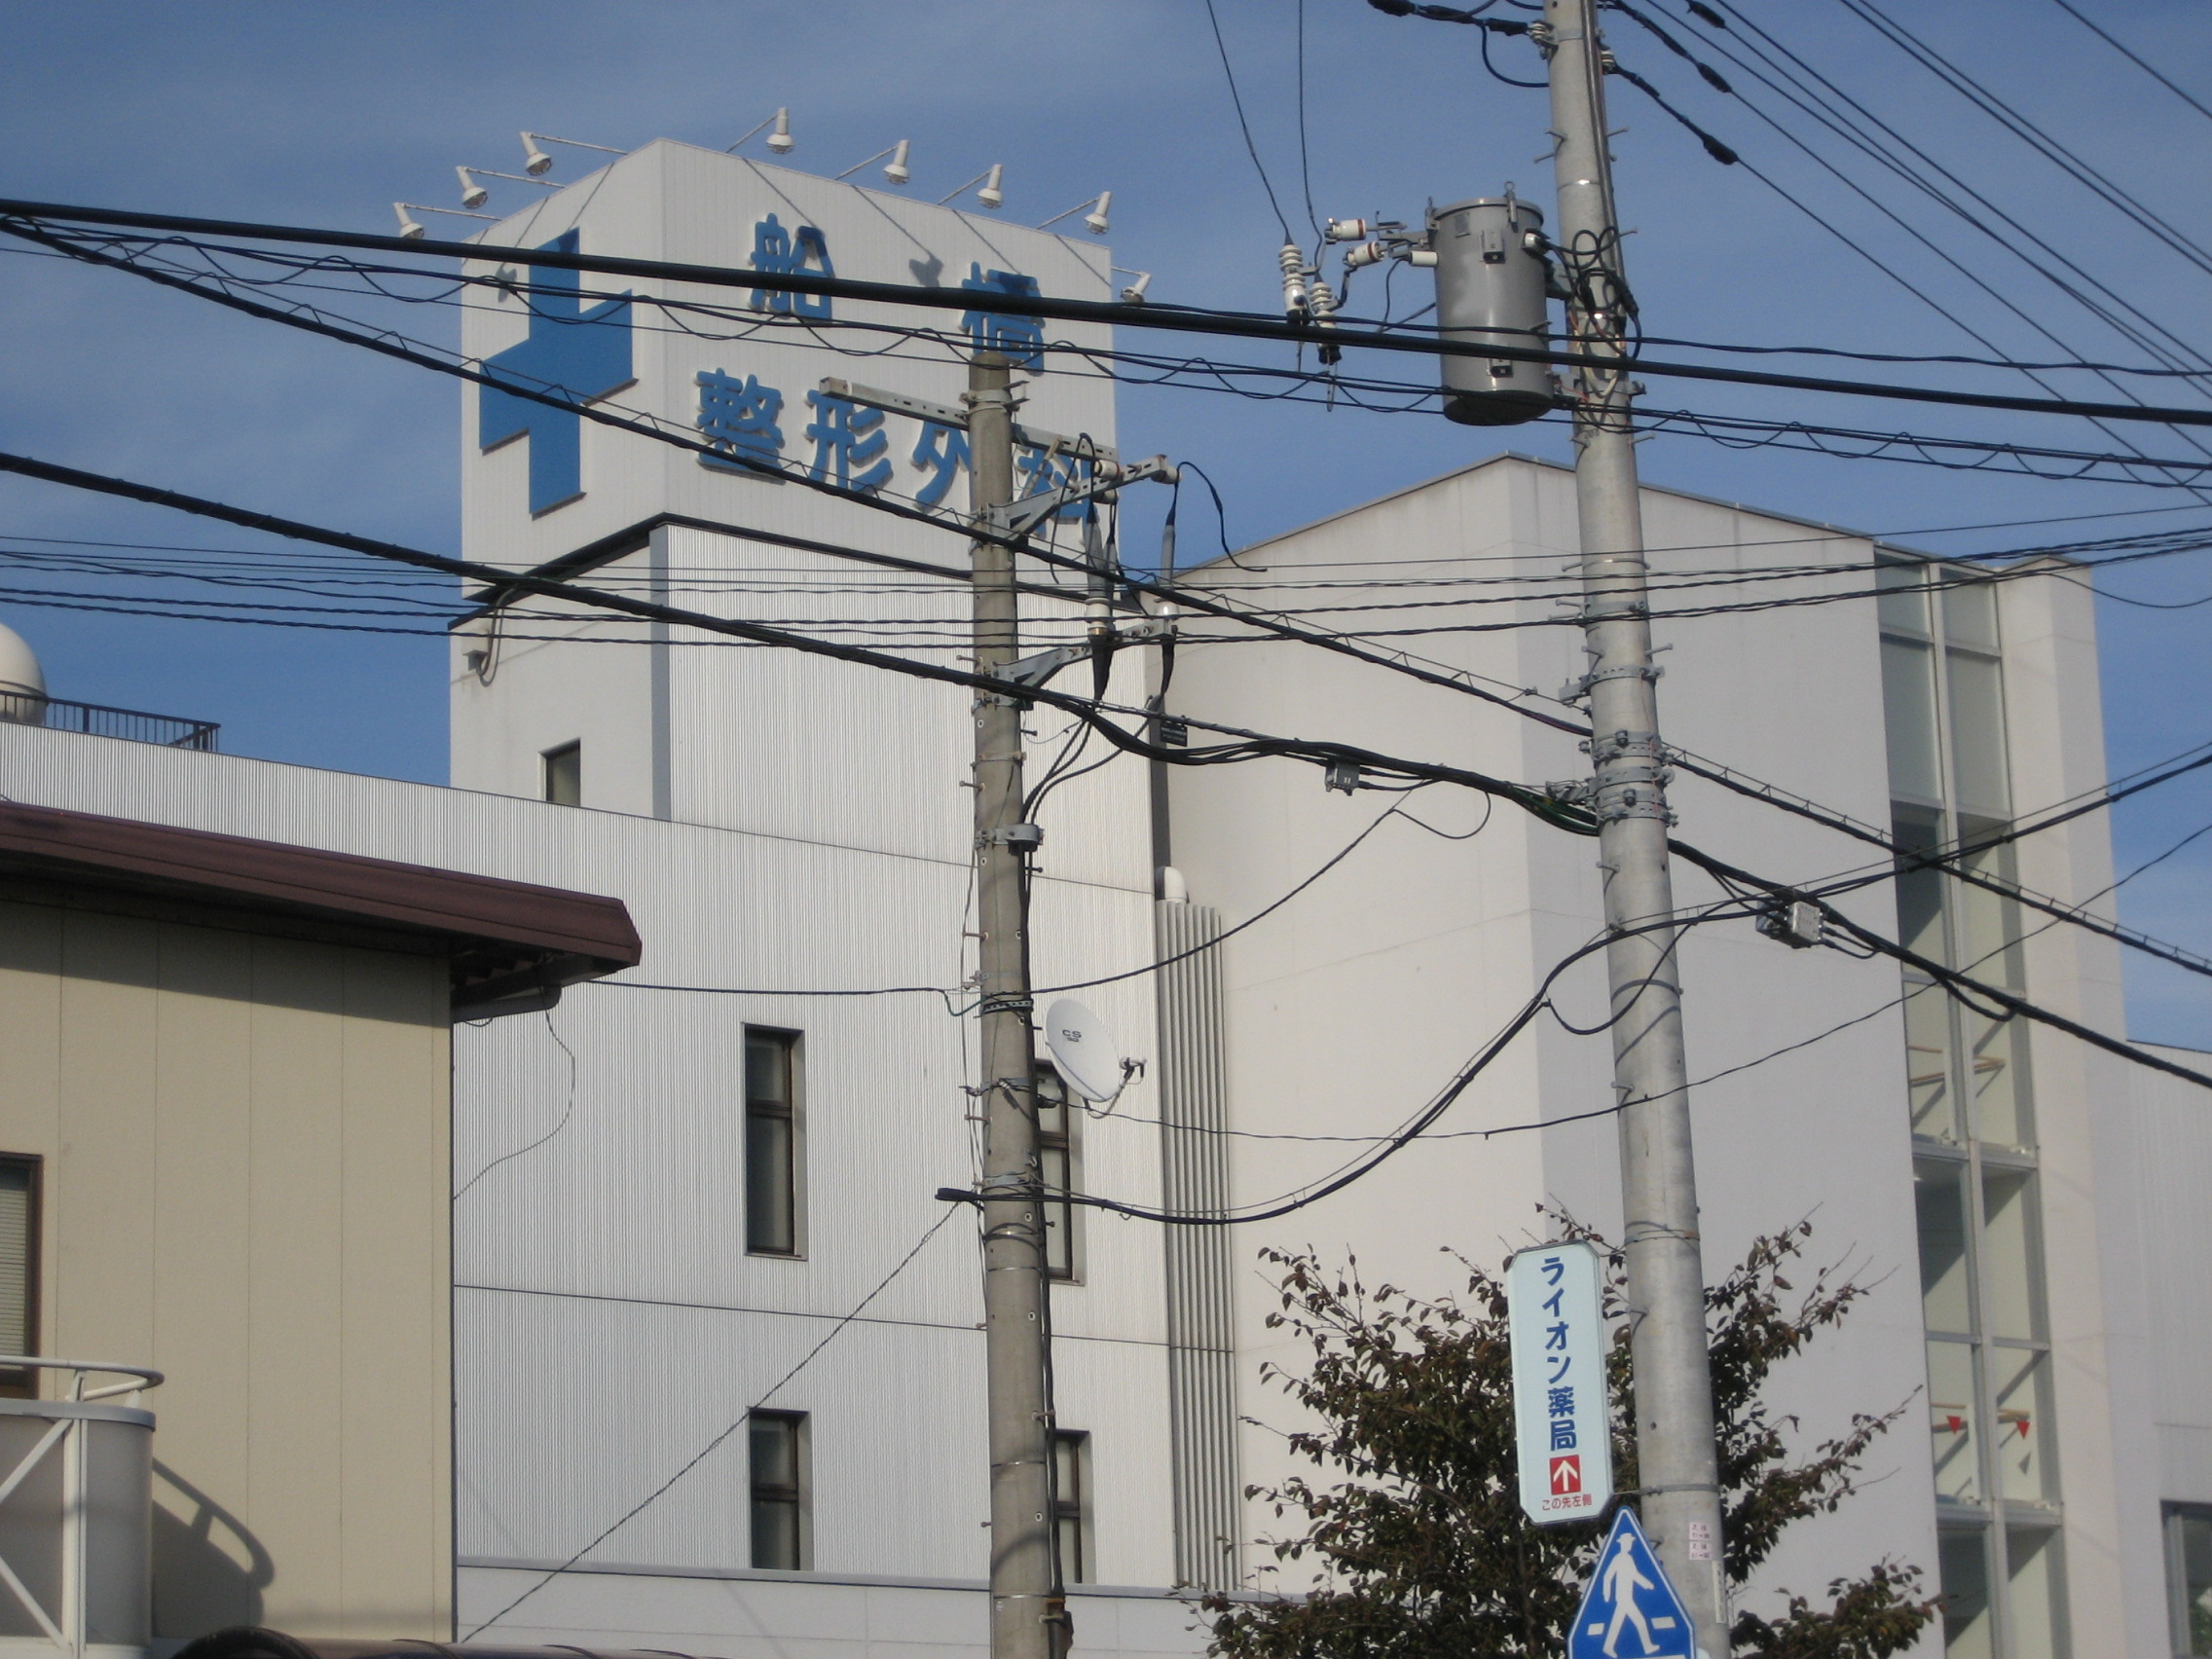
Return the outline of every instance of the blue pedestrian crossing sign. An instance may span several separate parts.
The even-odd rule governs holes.
[[[1568,1659],[1697,1659],[1698,1650],[1692,1621],[1631,1511],[1621,1507],[1596,1563],[1567,1642]]]

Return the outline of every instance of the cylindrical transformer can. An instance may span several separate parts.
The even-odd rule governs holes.
[[[1528,203],[1509,197],[1465,201],[1430,210],[1428,223],[1435,263],[1438,325],[1445,341],[1543,350],[1549,341],[1541,211]],[[1535,420],[1553,407],[1547,364],[1465,355],[1447,355],[1441,359],[1445,416],[1457,423],[1474,425],[1506,425]]]

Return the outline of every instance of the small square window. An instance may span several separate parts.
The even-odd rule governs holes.
[[[572,806],[581,805],[581,742],[572,742],[542,753],[543,798],[549,803]]]

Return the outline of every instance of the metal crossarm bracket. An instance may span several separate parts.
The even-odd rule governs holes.
[[[985,670],[986,677],[1025,688],[1041,687],[1062,669],[1093,656],[1093,645],[1087,645],[1056,647],[1037,652],[1003,667]],[[1150,618],[1111,632],[1109,643],[1118,645],[1172,637],[1175,631],[1174,618]]]
[[[993,527],[1010,535],[1022,535],[1062,508],[1107,495],[1127,484],[1153,479],[1173,482],[1177,471],[1164,456],[1156,456],[1124,467],[1100,464],[1090,480],[1066,484],[991,509],[988,517]]]
[[[819,384],[823,393],[866,407],[899,414],[964,430],[968,424],[968,410],[879,388],[855,384],[839,378],[826,378]],[[1092,458],[1102,469],[1119,469],[1119,451],[1109,447],[1015,424],[1012,426],[1014,441],[1023,446]]]

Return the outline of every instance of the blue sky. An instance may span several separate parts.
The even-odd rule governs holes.
[[[1034,221],[1111,187],[1118,262],[1152,272],[1159,299],[1266,309],[1281,234],[1242,145],[1199,0],[966,0],[755,4],[748,0],[380,0],[375,6],[228,0],[218,8],[77,0],[13,8],[0,96],[8,195],[388,232],[394,197],[452,206],[456,162],[517,171],[521,128],[627,147],[661,135],[722,146],[780,104],[793,108],[800,166],[833,172],[902,136],[914,140],[915,194],[940,195],[993,161],[1007,164],[1008,215]],[[41,456],[442,550],[457,537],[457,391],[450,382],[98,273],[11,254],[0,270],[0,443]],[[1614,82],[1621,204],[1646,330],[1688,340],[1926,352],[1980,350],[1929,300],[2012,355],[2145,361],[2144,352],[2030,267],[1862,161],[1838,160],[1881,204],[1868,204],[1631,22],[1612,23],[1619,57],[1835,229],[1819,227],[1742,167],[1717,166],[1669,117]],[[0,616],[34,641],[57,695],[221,720],[231,752],[435,781],[444,777],[442,649],[434,641],[37,609],[0,592]],[[1487,78],[1470,29],[1380,16],[1358,0],[1306,0],[1307,160],[1318,212],[1417,218],[1423,203],[1517,186],[1548,197],[1544,97]],[[1910,63],[1838,0],[1769,0],[1750,16],[1864,105],[2164,328],[2211,346],[2198,271]],[[1936,49],[2191,235],[2211,242],[2212,123],[2045,0],[1973,0],[1905,12],[1881,2]],[[1221,483],[1236,539],[1283,529],[1480,457],[1501,441],[1429,420],[1257,404],[1200,392],[1130,389],[1122,401],[1123,447],[1198,461]],[[1663,435],[1642,452],[1647,480],[1875,531],[2190,504],[2185,493],[1751,451]],[[2212,608],[2158,609],[2101,602],[2108,746],[2117,772],[2212,737],[2212,718],[2187,690],[2206,656]],[[1292,222],[1306,223],[1296,92],[1297,0],[1217,0],[1259,151]],[[1698,408],[2107,450],[2112,439],[2080,422],[1742,391],[1665,392]],[[0,483],[0,529],[9,535],[240,547],[251,537],[12,480]],[[2122,891],[2126,919],[2212,954],[2212,835]],[[2212,104],[2212,21],[2186,0],[2093,13],[2199,99]],[[2212,1047],[2204,980],[2129,961],[2132,1034]],[[2115,814],[2122,870],[2212,820],[2212,779],[2163,789]],[[2105,585],[2126,599],[2173,606],[2212,594],[2212,559],[2195,553],[2115,571]],[[2208,509],[1917,540],[1955,552],[2212,519]],[[1641,7],[1714,60],[1744,40],[1684,19],[1678,0]],[[1946,384],[2030,391],[2015,374],[1957,368],[1882,371]],[[1729,69],[1815,148],[1843,159],[1842,145]],[[1564,457],[1556,430],[1521,427],[1511,446]],[[1887,206],[1966,267],[1948,267],[1879,210]],[[1527,43],[1499,42],[1499,65],[1534,77]],[[2135,433],[2152,454],[2190,454],[2172,432]],[[443,338],[451,318],[436,313],[408,326]],[[2108,395],[2080,375],[2061,389]]]

